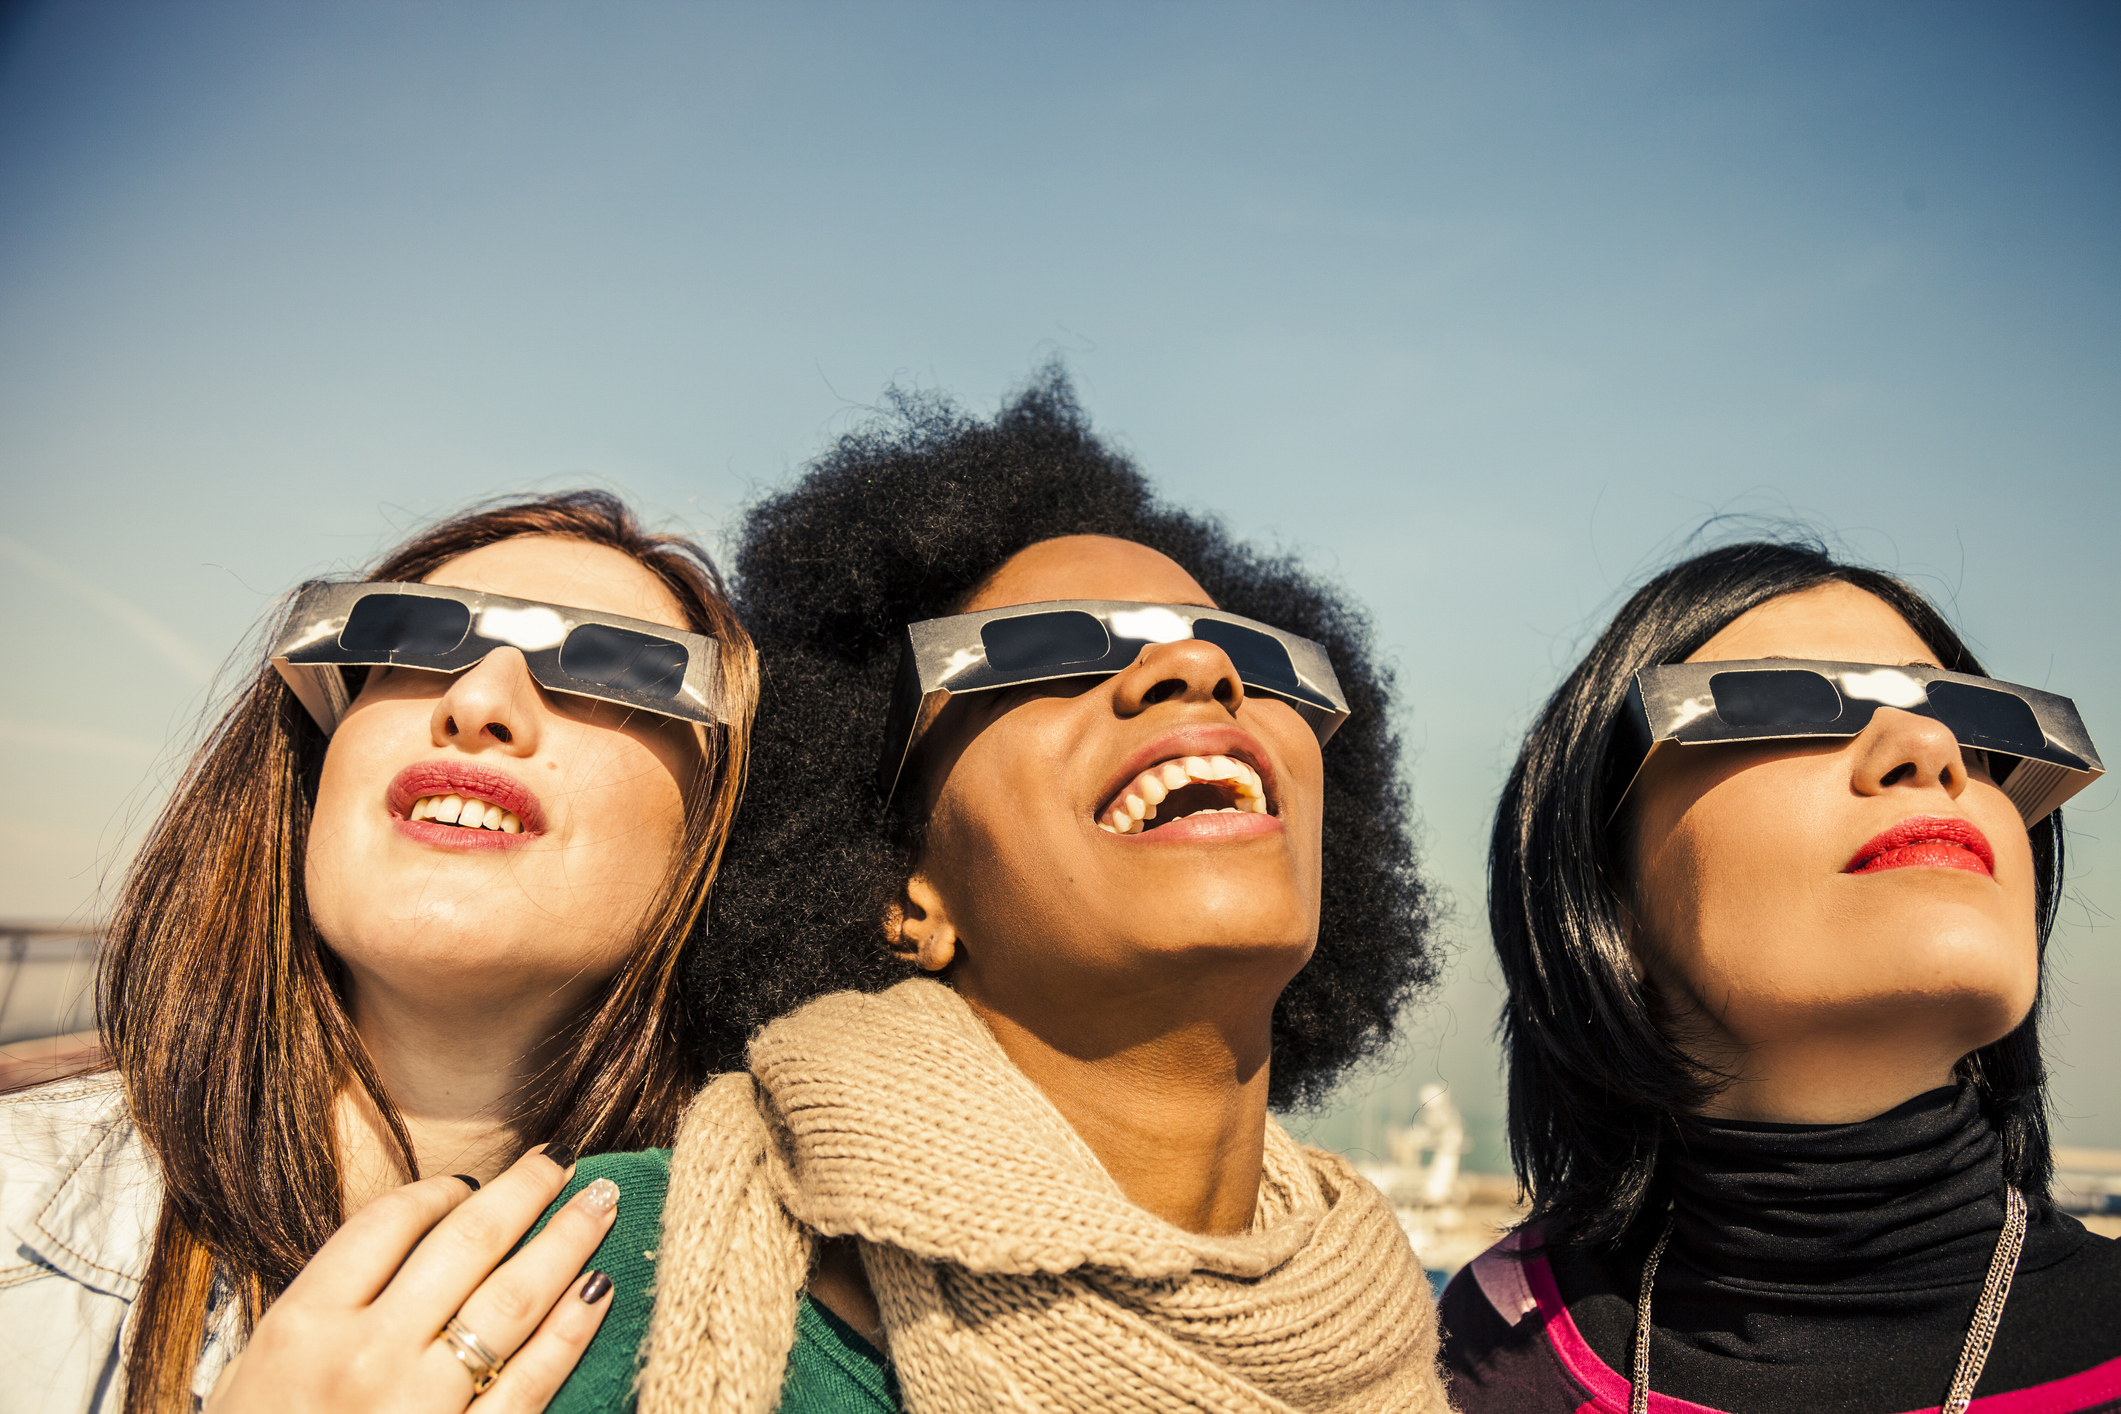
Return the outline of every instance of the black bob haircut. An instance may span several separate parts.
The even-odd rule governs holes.
[[[1325,644],[1354,713],[1325,747],[1321,930],[1313,957],[1282,993],[1273,1015],[1270,1104],[1283,1109],[1319,1103],[1346,1068],[1383,1050],[1403,1009],[1433,984],[1437,968],[1428,943],[1436,909],[1416,867],[1391,712],[1391,672],[1374,660],[1364,613],[1287,557],[1265,556],[1233,540],[1219,524],[1161,506],[1138,470],[1094,436],[1063,372],[1049,365],[990,422],[971,419],[941,397],[890,393],[888,414],[839,440],[791,488],[757,501],[745,515],[734,560],[738,606],[760,652],[762,695],[751,744],[748,787],[712,896],[708,943],[689,958],[686,983],[716,1069],[742,1068],[745,1044],[758,1027],[825,991],[885,988],[913,971],[889,951],[883,918],[913,866],[921,823],[887,811],[874,784],[905,623],[952,614],[975,587],[1025,546],[1086,533],[1128,539],[1165,553],[1195,577],[1219,607]]]
[[[1508,1061],[1509,1137],[1515,1171],[1550,1242],[1619,1240],[1651,1204],[1660,1149],[1674,1137],[1673,1117],[1697,1109],[1723,1082],[1690,1063],[1653,1022],[1653,999],[1631,971],[1618,882],[1633,878],[1624,817],[1607,825],[1627,783],[1613,750],[1617,724],[1635,671],[1683,661],[1746,611],[1778,597],[1837,581],[1871,593],[1896,610],[1949,671],[1987,675],[1957,634],[1921,594],[1886,574],[1837,562],[1819,544],[1749,542],[1702,553],[1659,574],[1632,596],[1544,707],[1523,746],[1500,801],[1490,851],[1489,922],[1509,987],[1502,1022]],[[1958,1073],[1977,1087],[1983,1110],[2002,1138],[2006,1175],[2032,1199],[2045,1196],[2052,1171],[2036,1004],[2014,1032],[1963,1059]],[[2059,812],[2032,827],[2037,928],[2043,963],[2061,892],[2063,851]]]

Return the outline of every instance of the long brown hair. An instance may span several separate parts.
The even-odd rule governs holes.
[[[98,982],[105,1051],[122,1078],[132,1117],[159,1162],[165,1197],[126,1357],[126,1414],[185,1410],[216,1270],[231,1281],[251,1324],[344,1220],[335,1097],[357,1084],[385,1123],[406,1178],[418,1177],[411,1139],[349,1018],[345,970],[311,925],[303,887],[307,834],[327,740],[274,670],[262,665],[211,730],[135,859],[113,917]],[[630,957],[578,1017],[513,1121],[525,1145],[560,1140],[585,1153],[669,1144],[682,1106],[701,1080],[697,1022],[675,984],[685,946],[705,929],[704,903],[740,793],[757,690],[756,658],[710,558],[688,538],[646,532],[616,496],[590,491],[484,505],[429,529],[384,558],[365,579],[412,582],[480,546],[531,534],[584,540],[632,555],[674,595],[692,629],[718,639],[727,724],[704,733],[703,788],[688,791],[684,840],[670,880]]]

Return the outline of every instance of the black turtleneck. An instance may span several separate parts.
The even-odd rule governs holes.
[[[1659,1176],[1672,1201],[1673,1234],[1654,1289],[1650,1384],[1656,1392],[1725,1410],[1903,1411],[1937,1407],[1952,1377],[2004,1218],[2000,1140],[1980,1112],[1971,1086],[1930,1091],[1868,1122],[1828,1126],[1689,1120]],[[2121,1356],[2121,1245],[2092,1235],[2073,1219],[2035,1201],[2015,1281],[1976,1397],[2042,1384]],[[1647,1222],[1617,1248],[1550,1251],[1558,1286],[1583,1337],[1610,1368],[1628,1370],[1641,1268],[1659,1224]]]

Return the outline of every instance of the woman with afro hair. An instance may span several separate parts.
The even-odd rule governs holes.
[[[1217,524],[1160,506],[1140,473],[1094,437],[1059,370],[1049,370],[987,423],[934,398],[896,397],[891,416],[844,438],[793,486],[749,511],[737,557],[740,604],[761,652],[762,700],[746,797],[712,904],[714,946],[693,960],[686,984],[722,1074],[691,1108],[674,1149],[584,1159],[575,1183],[611,1176],[634,1203],[664,1202],[654,1253],[598,1253],[599,1266],[654,1264],[653,1315],[610,1319],[554,1408],[714,1411],[992,1410],[1443,1411],[1428,1281],[1383,1198],[1335,1155],[1294,1143],[1268,1110],[1318,1102],[1349,1067],[1386,1045],[1399,1012],[1433,983],[1432,902],[1414,867],[1386,670],[1373,660],[1362,613],[1291,561],[1234,543]]]

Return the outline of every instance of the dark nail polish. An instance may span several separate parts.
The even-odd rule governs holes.
[[[560,1143],[549,1143],[543,1150],[545,1156],[563,1169],[571,1167],[577,1161],[573,1148]]]
[[[457,1174],[452,1176],[465,1184],[474,1193],[478,1192],[481,1187],[479,1180],[469,1174]]]
[[[580,1298],[585,1304],[595,1305],[611,1291],[612,1283],[608,1275],[600,1271],[593,1271],[580,1290]]]

